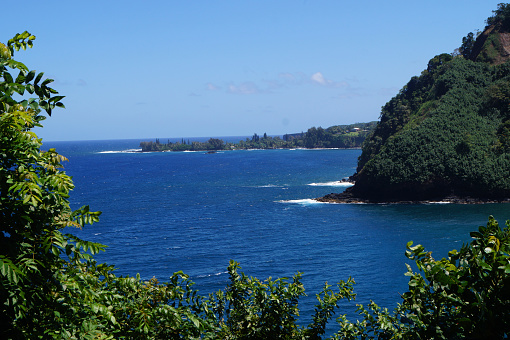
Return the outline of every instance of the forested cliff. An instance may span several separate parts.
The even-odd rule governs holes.
[[[492,17],[488,18],[486,29],[475,38],[472,32],[462,39],[462,46],[453,53],[439,55],[432,58],[420,76],[413,77],[382,109],[379,122],[373,133],[365,141],[354,179],[357,183],[347,192],[354,196],[377,201],[439,199],[450,196],[502,199],[510,197],[510,66],[510,5],[500,4]]]

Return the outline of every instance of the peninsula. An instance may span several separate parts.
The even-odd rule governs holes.
[[[462,203],[509,202],[510,195],[510,6],[500,6],[493,16],[487,19],[484,31],[475,35],[470,33],[462,39],[462,45],[452,53],[443,53],[432,58],[420,76],[413,77],[382,109],[379,123],[363,145],[356,172],[349,180],[356,184],[343,193],[326,195],[317,200],[331,202],[412,202],[439,201]]]
[[[269,136],[265,133],[261,136],[255,133],[251,138],[247,138],[236,143],[228,143],[220,139],[215,138],[211,138],[206,142],[191,141],[183,139],[179,142],[173,143],[169,141],[166,143],[161,143],[159,139],[155,141],[144,141],[139,144],[143,152],[182,151],[208,151],[231,150],[254,149],[278,149],[301,148],[337,148],[342,149],[357,148],[361,148],[362,144],[367,137],[374,129],[377,123],[375,121],[367,123],[358,123],[347,125],[337,125],[324,129],[321,127],[312,127],[305,132],[283,135],[283,138]]]

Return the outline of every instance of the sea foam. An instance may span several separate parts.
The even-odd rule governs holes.
[[[126,149],[128,150],[107,151],[103,151],[97,152],[100,154],[110,154],[127,153],[137,153],[142,151],[142,149]]]
[[[295,204],[306,205],[325,204],[325,202],[320,202],[314,199],[297,199],[295,200],[281,200],[276,202],[281,203],[286,203]]]
[[[281,185],[267,184],[268,185],[263,185],[255,186],[258,188],[283,188],[285,187]]]
[[[355,184],[351,182],[339,181],[330,181],[332,182],[314,183],[307,184],[310,186],[327,186],[344,187],[349,187],[354,185]]]

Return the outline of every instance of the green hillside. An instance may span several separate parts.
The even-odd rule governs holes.
[[[408,200],[439,199],[452,195],[499,199],[510,197],[510,66],[508,62],[510,43],[510,11],[510,5],[500,4],[492,17],[487,20],[487,27],[475,40],[472,32],[462,40],[462,46],[453,53],[439,55],[432,58],[420,76],[413,77],[382,109],[380,120],[372,135],[365,142],[356,173],[353,177],[357,184],[348,192],[354,196],[374,200]]]

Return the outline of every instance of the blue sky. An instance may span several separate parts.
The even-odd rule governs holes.
[[[16,52],[16,59],[54,79],[54,87],[64,96],[65,110],[56,110],[37,133],[47,141],[73,140],[227,136],[261,134],[274,135],[304,131],[313,126],[327,126],[377,120],[382,106],[402,88],[412,76],[419,75],[431,58],[440,53],[450,53],[461,44],[462,37],[485,26],[484,22],[500,1],[443,0],[415,1],[390,0],[386,1],[291,1],[287,0],[215,1],[35,1],[29,0],[12,7],[10,15],[2,15],[0,41],[5,42],[15,34],[27,30],[37,37],[31,50]]]

